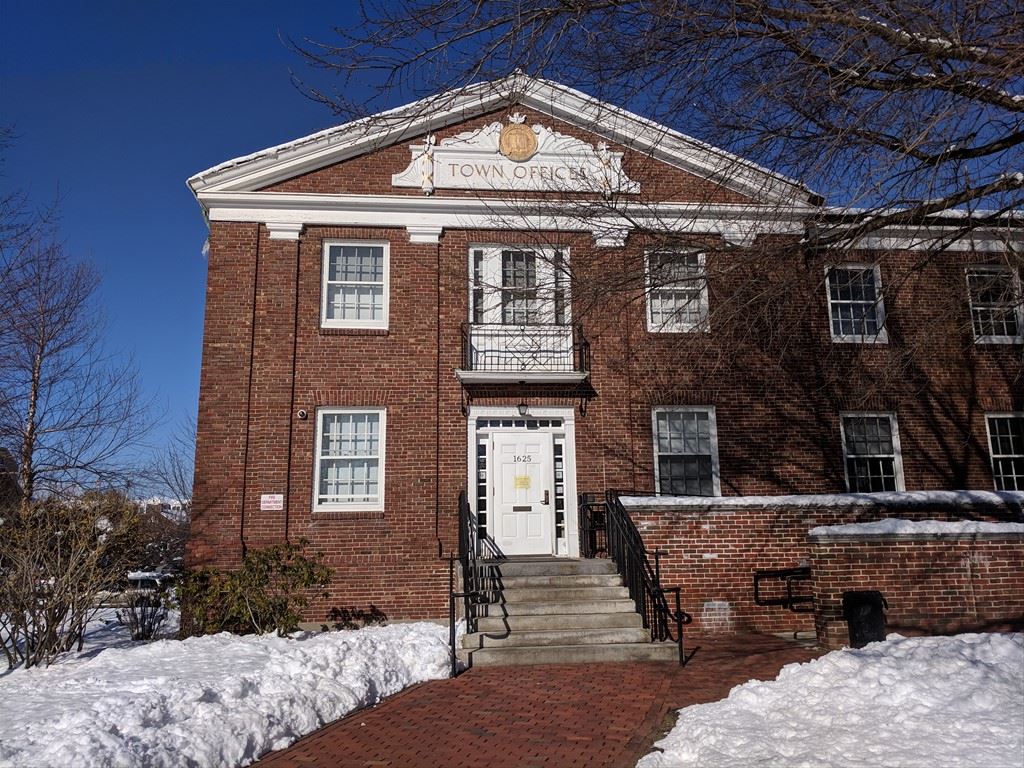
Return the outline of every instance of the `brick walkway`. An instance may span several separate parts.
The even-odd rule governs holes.
[[[753,678],[771,679],[784,664],[816,658],[823,651],[764,636],[742,636],[729,638],[691,637],[687,645],[694,654],[686,668],[664,663],[607,664],[588,666],[540,666],[473,669],[453,680],[434,681],[411,687],[375,707],[356,712],[259,761],[259,768],[307,767],[338,768],[417,768],[475,766],[510,768],[597,766],[630,768],[674,722],[674,711],[686,705],[723,699],[732,687]]]

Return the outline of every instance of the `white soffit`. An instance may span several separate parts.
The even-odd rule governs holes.
[[[815,195],[800,183],[676,131],[552,81],[534,78],[518,73],[501,80],[480,83],[457,92],[441,94],[222,163],[190,177],[188,184],[206,210],[201,193],[251,191],[468,120],[507,105],[521,105],[552,117],[763,202],[781,203],[799,206],[811,205]]]

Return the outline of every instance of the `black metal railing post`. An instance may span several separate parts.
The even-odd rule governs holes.
[[[683,625],[692,622],[692,617],[681,608],[681,591],[679,587],[665,588],[661,587],[661,550],[648,551],[637,528],[621,503],[617,492],[610,490],[605,495],[604,521],[608,556],[616,563],[616,567],[652,639],[657,641],[674,640],[678,645],[680,665],[685,665],[686,661],[683,638]],[[675,593],[675,611],[670,608],[665,596],[667,592]],[[655,559],[653,568],[648,558],[649,553]]]

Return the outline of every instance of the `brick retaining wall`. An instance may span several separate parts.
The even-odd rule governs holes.
[[[842,612],[842,592],[852,590],[881,590],[887,602],[887,630],[904,634],[942,634],[1024,628],[1024,534],[1003,533],[995,534],[862,534],[838,536],[816,535],[809,537],[815,607],[815,627],[820,644],[833,649],[848,644],[848,628]]]

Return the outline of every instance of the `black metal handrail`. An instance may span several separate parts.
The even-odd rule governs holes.
[[[451,657],[452,677],[457,676],[456,619],[456,601],[462,601],[467,634],[476,632],[478,619],[482,606],[497,601],[499,596],[498,576],[493,562],[485,561],[480,555],[481,543],[478,528],[474,515],[468,501],[467,491],[463,488],[458,497],[459,553],[449,557],[449,634]],[[456,592],[455,575],[455,562],[460,564],[462,589]]]
[[[595,557],[602,553],[613,560],[653,641],[674,641],[678,644],[680,665],[686,664],[683,636],[683,625],[692,623],[692,616],[681,609],[681,591],[679,587],[666,588],[661,585],[660,558],[663,553],[659,550],[648,551],[638,530],[623,506],[616,491],[608,490],[603,503],[587,502],[583,504],[583,557]],[[667,597],[668,593],[674,595],[674,606],[670,607]],[[647,555],[654,556],[653,568]]]
[[[579,324],[543,324],[515,325],[462,323],[462,367],[468,371],[577,373],[587,373],[590,369],[590,346]]]

